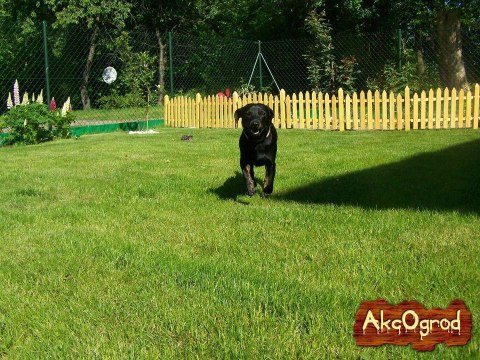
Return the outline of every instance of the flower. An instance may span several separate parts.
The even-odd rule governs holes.
[[[9,92],[8,98],[7,101],[7,109],[11,109],[14,105],[13,105],[11,93]]]
[[[50,104],[50,110],[52,111],[56,111],[56,107],[57,109],[56,103],[54,97],[52,97]]]
[[[20,105],[20,101],[19,88],[18,80],[16,80],[13,86],[13,103],[15,106]]]

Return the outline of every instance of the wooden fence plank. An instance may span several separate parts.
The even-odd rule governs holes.
[[[331,101],[332,107],[331,106],[332,124],[332,130],[338,130],[338,125],[337,106],[337,99],[335,95],[332,95]]]
[[[371,90],[368,90],[367,93],[367,129],[371,130],[372,129],[374,128],[373,123],[373,99]]]
[[[388,100],[386,91],[384,90],[382,93],[382,129],[384,130],[388,130]]]
[[[285,128],[286,126],[286,117],[285,98],[286,97],[285,90],[283,89],[281,90],[280,91],[280,101],[279,105],[280,109],[280,126],[281,128]]]
[[[416,130],[418,129],[419,121],[419,110],[418,112],[419,106],[419,98],[417,93],[415,91],[413,98],[413,120],[412,118],[413,124],[413,129]]]
[[[360,128],[361,130],[365,130],[366,129],[366,125],[367,119],[366,120],[365,98],[365,94],[363,90],[360,93]]]
[[[443,115],[442,113],[443,119],[443,128],[448,130],[449,126],[449,89],[447,88],[444,89],[443,98]]]
[[[319,92],[318,97],[318,104],[319,122],[319,129],[325,129],[325,125],[324,108],[324,98],[322,92]]]
[[[423,91],[421,92],[420,101],[420,129],[425,129],[426,127],[426,107],[427,109],[426,95],[425,91]]]
[[[353,103],[353,129],[356,130],[357,130],[359,126],[358,109],[358,97],[356,92],[354,92],[352,101]]]
[[[380,94],[379,90],[376,90],[374,94],[374,110],[375,108],[374,115],[374,129],[379,130],[381,129],[380,120],[381,120],[380,115]]]
[[[344,93],[342,88],[341,87],[338,91],[338,110],[339,130],[341,131],[345,131],[345,114]]]
[[[473,127],[474,129],[478,129],[479,125],[480,97],[480,85],[476,84],[474,88],[474,92],[473,109]]]
[[[299,95],[298,99],[299,111],[299,128],[304,130],[305,126],[304,106],[305,106],[304,96],[302,92],[300,92]]]
[[[292,104],[291,99],[289,95],[287,95],[285,99],[286,111],[286,128],[288,129],[292,128],[292,124],[291,109]]]
[[[326,93],[325,96],[324,107],[325,105],[325,129],[327,130],[331,130],[331,112],[330,114],[331,105],[330,98],[328,93]]]
[[[318,129],[318,97],[316,92],[314,91],[313,91],[311,96],[312,104],[312,128],[314,129]]]
[[[462,89],[460,89],[458,96],[458,127],[460,128],[464,128],[464,105],[465,107],[464,98],[464,90]]]
[[[306,91],[305,96],[305,119],[306,125],[304,126],[308,129],[311,129],[311,100],[309,91]]]
[[[442,107],[441,108],[442,102],[442,92],[440,88],[437,88],[436,92],[435,103],[435,115],[434,119],[435,129],[440,129],[441,127],[441,119],[442,119],[441,115],[441,111]]]
[[[434,94],[433,89],[430,89],[428,93],[428,129],[433,129],[434,127],[433,123],[434,115]]]
[[[411,104],[410,97],[410,90],[408,86],[405,89],[404,108],[404,114],[405,116],[404,121],[404,125],[405,131],[410,131],[411,125],[410,108]]]
[[[395,128],[395,97],[393,92],[391,90],[389,97],[389,130],[394,130]]]
[[[347,130],[351,130],[352,129],[351,118],[351,99],[349,94],[348,93],[345,99],[345,126]]]
[[[402,113],[403,115],[402,102],[403,102],[402,95],[398,93],[397,98],[396,104],[397,110],[397,114],[396,129],[398,130],[402,130],[403,128],[403,119]]]
[[[297,95],[294,93],[292,97],[292,115],[293,127],[294,129],[298,129],[298,104]]]
[[[456,108],[457,102],[457,93],[455,88],[453,88],[451,92],[451,109],[450,116],[451,124],[451,128],[456,128],[458,127],[457,120],[457,112]]]
[[[472,95],[470,90],[468,90],[466,94],[466,114],[465,112],[466,126],[467,128],[471,128],[472,126],[472,112],[471,114],[472,106]]]

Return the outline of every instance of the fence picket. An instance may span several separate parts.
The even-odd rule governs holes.
[[[331,106],[330,97],[328,93],[326,93],[325,96],[324,107],[325,105],[325,129],[327,130],[331,130],[331,115],[330,110]]]
[[[457,93],[455,88],[453,88],[451,92],[451,113],[450,111],[451,117],[451,128],[458,128],[457,121],[456,123],[457,113],[456,109],[457,99]]]
[[[332,107],[331,105],[332,124],[332,130],[338,130],[338,125],[337,106],[337,99],[335,95],[332,95],[331,101]]]
[[[304,97],[302,92],[300,92],[299,95],[298,99],[299,109],[299,120],[300,124],[299,128],[302,129],[306,128],[305,127],[304,107],[305,103],[304,101]]]
[[[318,105],[318,97],[315,91],[312,91],[311,102],[312,100],[312,128],[314,129],[318,129],[318,109],[317,111]]]
[[[473,112],[473,127],[474,129],[478,129],[479,123],[479,117],[480,97],[480,85],[476,84],[474,89],[474,93]]]
[[[339,130],[341,131],[345,131],[345,120],[344,93],[342,88],[341,87],[338,91],[338,110]]]
[[[458,127],[460,128],[464,128],[464,90],[462,89],[460,89],[458,96]]]
[[[425,91],[423,91],[421,92],[420,111],[420,127],[421,129],[425,129],[426,125],[426,95]]]
[[[351,130],[352,129],[351,118],[351,99],[349,94],[348,93],[345,99],[345,118],[346,128],[347,130]]]
[[[434,119],[435,129],[440,129],[441,127],[441,110],[442,98],[441,89],[439,88],[438,87],[436,91],[435,106],[435,115]]]
[[[397,109],[397,115],[396,130],[402,130],[403,128],[403,121],[402,116],[403,112],[402,107],[402,98],[401,94],[398,94],[397,97],[396,105]]]
[[[471,128],[472,126],[471,116],[472,116],[471,112],[472,108],[471,109],[472,101],[472,97],[471,92],[469,89],[466,94],[466,114],[465,112],[466,126],[467,128]]]
[[[304,126],[308,129],[311,129],[311,104],[310,93],[307,91],[305,94],[305,116],[306,126]]]
[[[318,103],[319,121],[319,129],[325,129],[325,125],[324,108],[324,98],[322,92],[319,92],[318,97]]]
[[[449,126],[449,89],[447,88],[444,89],[443,100],[443,128],[448,130]]]
[[[375,108],[374,115],[374,129],[379,130],[381,129],[380,120],[381,120],[380,117],[380,94],[379,90],[376,90],[374,94],[374,110]]]
[[[280,101],[279,105],[280,109],[280,126],[281,128],[285,128],[286,126],[286,120],[285,97],[285,90],[281,89],[283,90],[280,90]]]
[[[433,129],[434,109],[434,94],[433,89],[431,89],[429,90],[428,101],[428,129]]]
[[[404,108],[404,113],[405,117],[404,122],[405,131],[410,131],[411,126],[410,109],[411,104],[410,99],[410,90],[408,86],[405,89]]]
[[[294,129],[298,129],[298,104],[297,95],[294,93],[292,97],[292,115],[293,127]]]
[[[373,110],[373,101],[372,94],[371,90],[368,90],[367,93],[367,127],[369,130],[373,129],[373,114],[372,116]]]
[[[417,93],[414,93],[413,100],[413,129],[416,130],[418,129],[419,121],[419,111],[418,113],[419,98]]]
[[[365,95],[364,91],[361,91],[360,94],[360,128],[361,130],[365,130],[366,128],[366,118],[365,99]]]
[[[359,125],[358,112],[358,97],[356,92],[354,92],[353,95],[353,129],[356,130],[357,130]]]
[[[291,99],[289,95],[287,95],[285,99],[286,111],[286,128],[288,129],[292,128],[292,124],[291,109]]]
[[[395,99],[394,94],[391,90],[389,97],[389,119],[390,121],[389,126],[389,130],[394,130],[395,128]]]
[[[382,129],[384,130],[388,130],[388,100],[386,91],[384,90],[382,93]]]

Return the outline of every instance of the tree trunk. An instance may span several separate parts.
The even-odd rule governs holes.
[[[460,21],[461,13],[459,9],[447,9],[438,13],[437,18],[437,32],[439,43],[439,55],[440,75],[443,85],[447,87],[460,89],[467,87],[466,73],[462,53],[462,48],[460,26]]]
[[[423,52],[423,48],[422,35],[417,32],[415,32],[415,48],[417,63],[417,74],[419,78],[423,78],[426,69],[424,57]]]
[[[99,31],[98,25],[96,23],[94,26],[93,32],[90,43],[90,47],[85,67],[83,74],[82,84],[80,90],[83,108],[85,110],[91,109],[91,104],[87,88],[88,87],[91,70],[95,53],[96,43]]]
[[[159,63],[158,61],[159,71],[158,88],[157,105],[161,105],[163,102],[165,90],[165,81],[166,59],[165,55],[166,49],[166,44],[163,43],[160,32],[158,28],[156,28],[156,35],[158,43],[159,49]]]

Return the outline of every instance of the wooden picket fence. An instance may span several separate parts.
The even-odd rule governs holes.
[[[234,128],[234,112],[239,108],[250,103],[264,103],[274,110],[274,123],[276,127],[290,129],[355,130],[396,130],[470,128],[479,129],[480,85],[475,83],[474,92],[446,88],[411,94],[408,86],[403,93],[362,91],[359,93],[345,94],[341,88],[336,95],[311,92],[288,95],[282,89],[279,96],[256,93],[241,97],[235,92],[231,98],[212,96],[202,97],[198,93],[195,98],[180,96],[172,98],[165,96],[165,121],[167,126],[176,127],[213,128]]]

